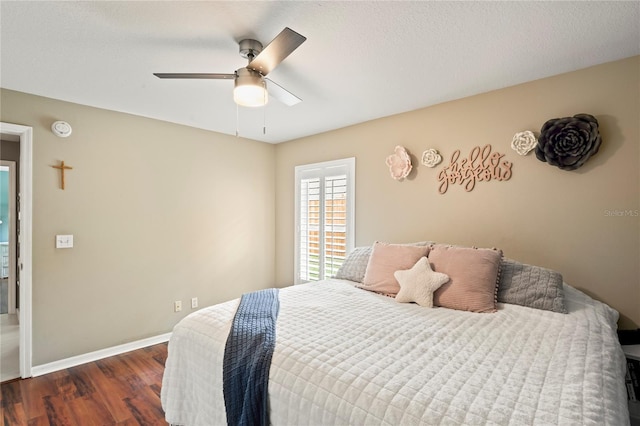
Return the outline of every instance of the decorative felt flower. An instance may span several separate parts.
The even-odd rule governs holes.
[[[598,128],[598,122],[594,116],[587,114],[578,114],[571,117],[567,117],[548,120],[542,127],[536,150],[536,156],[539,160],[556,166],[564,170],[574,170],[580,167],[593,155],[597,153],[601,143],[601,138]]]
[[[399,180],[406,178],[412,170],[411,160],[405,148],[401,146],[396,146],[393,154],[386,158],[386,164],[388,165],[391,175],[394,179]]]
[[[520,155],[525,155],[535,148],[538,142],[533,132],[529,131],[524,131],[515,134],[512,140],[511,144],[511,148],[516,151]]]
[[[424,151],[422,155],[422,164],[428,167],[434,167],[442,161],[442,158],[438,151],[434,149],[429,149],[425,151]]]

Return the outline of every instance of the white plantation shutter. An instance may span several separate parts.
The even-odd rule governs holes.
[[[320,178],[311,178],[301,180],[300,201],[300,233],[299,231],[300,257],[299,265],[300,271],[300,278],[306,281],[313,280],[319,280],[320,272],[320,256],[318,236],[320,228],[319,224],[320,218]]]
[[[296,283],[321,280],[332,277],[341,265],[349,251],[353,248],[354,234],[353,229],[355,158],[347,159],[296,167],[296,228],[295,255]]]
[[[347,241],[346,237],[347,231],[346,221],[347,215],[346,207],[347,187],[347,179],[346,175],[325,177],[324,229],[324,245],[323,249],[325,278],[333,277],[346,258],[347,250]]]

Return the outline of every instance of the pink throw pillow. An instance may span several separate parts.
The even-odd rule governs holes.
[[[420,258],[426,256],[429,252],[429,246],[421,246],[375,242],[373,246],[372,253],[370,257],[362,284],[358,284],[357,287],[367,290],[391,296],[395,296],[401,288],[394,275],[397,270],[406,270],[412,268]]]
[[[434,305],[459,310],[486,313],[496,312],[496,296],[502,255],[502,251],[494,249],[480,249],[464,247],[457,247],[438,244],[432,246],[428,258],[431,266],[434,271],[446,274],[450,277],[449,281],[434,292]]]

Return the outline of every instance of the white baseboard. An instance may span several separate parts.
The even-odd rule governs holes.
[[[161,343],[169,341],[171,333],[164,334],[132,342],[76,356],[32,367],[32,376],[35,377],[58,371],[113,356]]]

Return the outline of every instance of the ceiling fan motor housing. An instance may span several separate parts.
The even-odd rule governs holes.
[[[263,45],[259,41],[252,39],[244,39],[239,42],[239,52],[242,57],[250,61],[258,55],[263,49]]]

